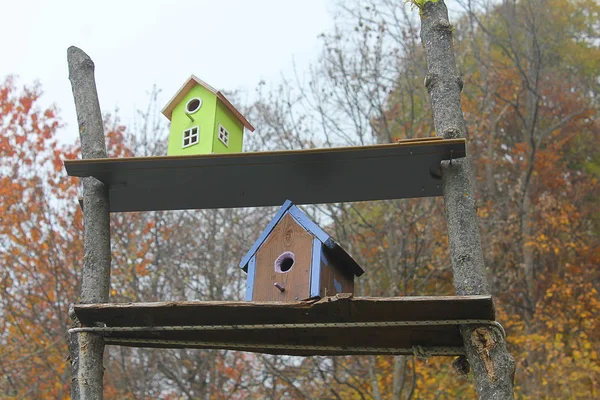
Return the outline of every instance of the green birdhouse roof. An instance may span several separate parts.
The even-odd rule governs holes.
[[[222,92],[217,90],[192,74],[184,84],[162,110],[162,114],[170,120],[174,109],[183,99],[190,90],[197,85],[200,85],[215,95],[220,102],[233,113],[238,120],[250,131],[254,131],[255,129],[243,115],[233,105],[225,96]]]

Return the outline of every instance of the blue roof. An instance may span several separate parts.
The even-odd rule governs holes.
[[[267,239],[273,230],[286,214],[290,214],[295,220],[300,225],[307,231],[323,243],[325,252],[333,258],[338,260],[338,264],[342,267],[348,268],[354,275],[359,276],[365,272],[348,253],[336,243],[334,239],[329,235],[289,200],[286,200],[282,207],[278,211],[254,244],[242,259],[239,265],[243,270],[247,272],[248,264],[250,260],[256,253],[260,247]]]

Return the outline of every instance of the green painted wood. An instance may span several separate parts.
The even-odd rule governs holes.
[[[168,155],[180,155],[211,154],[214,140],[214,133],[215,117],[217,106],[217,96],[200,85],[195,85],[184,97],[174,109],[172,116],[168,146]],[[183,148],[183,131],[197,126],[199,129],[199,143],[185,148]],[[198,111],[190,115],[193,121],[185,114],[185,106],[189,100],[196,97],[202,99],[202,105]]]
[[[281,206],[288,198],[296,204],[307,204],[364,201],[419,197],[438,196],[442,195],[441,182],[433,176],[432,171],[437,171],[442,160],[456,159],[465,156],[465,139],[437,139],[430,138],[392,144],[356,147],[251,153],[216,154],[179,157],[160,157],[105,159],[67,160],[64,164],[69,175],[81,177],[93,176],[109,186],[111,212],[273,206]]]
[[[243,137],[244,127],[241,121],[235,117],[231,111],[219,100],[217,100],[217,105],[215,117],[215,121],[213,135],[213,148],[212,152],[217,154],[226,153],[237,153],[242,151],[243,145]],[[226,147],[218,138],[220,123],[229,133],[229,143]]]

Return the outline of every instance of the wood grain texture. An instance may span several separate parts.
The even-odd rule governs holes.
[[[275,324],[304,323],[409,321],[457,319],[475,319],[494,320],[493,304],[490,296],[455,296],[374,298],[364,297],[354,298],[348,295],[338,295],[317,301],[277,302],[177,302],[75,305],[74,312],[84,326],[95,326],[100,322],[109,326],[149,326]],[[281,329],[232,330],[228,331],[147,332],[111,333],[107,338],[107,343],[132,345],[118,339],[177,340],[190,340],[212,342],[227,342],[241,344],[277,344],[321,346],[375,347],[383,349],[387,347],[436,346],[462,346],[458,325],[442,326],[357,328]],[[333,351],[323,350],[304,351],[294,350],[246,349],[273,354],[306,355],[323,355],[364,354],[351,349]],[[135,344],[139,347],[154,347],[175,348],[179,347],[224,348],[196,345],[155,344]]]
[[[259,247],[263,244],[282,217],[293,204],[290,200],[286,200],[279,210],[267,225],[259,237],[252,245],[240,262],[239,267],[245,271],[247,271],[247,265],[251,258],[255,256],[255,254]]]
[[[322,252],[320,261],[321,265],[321,284],[320,293],[321,297],[332,296],[341,293],[354,293],[354,277],[352,273],[347,271],[344,271],[336,265],[334,260],[324,252]]]
[[[241,345],[265,345],[260,351],[268,354],[309,355],[334,355],[365,354],[365,352],[352,349],[358,347],[367,347],[383,349],[392,348],[406,348],[412,353],[412,346],[433,347],[462,347],[462,342],[459,330],[457,325],[430,327],[388,327],[366,328],[282,329],[231,331],[175,332],[155,332],[151,333],[129,332],[112,333],[107,336],[109,344],[126,344],[126,340],[118,341],[122,339],[172,340],[187,341],[223,342]],[[269,349],[268,345],[312,346],[317,348],[312,350]],[[319,349],[328,346],[339,346],[345,348],[335,350]],[[151,347],[160,347],[167,348],[172,347],[166,343],[162,345],[155,343]],[[247,346],[248,351],[258,351]],[[226,350],[227,346],[216,346]],[[147,347],[143,342],[141,347]]]
[[[212,301],[171,302],[99,304],[76,304],[73,309],[82,326],[95,326],[94,323],[101,321],[110,326],[154,326],[187,325],[253,324],[327,322],[395,321],[410,320],[471,319],[495,320],[495,313],[491,296],[421,296],[380,298],[374,297],[352,297],[340,295],[319,300],[297,301],[288,303],[278,302]]]
[[[271,233],[269,237],[256,253],[256,264],[254,282],[253,301],[286,301],[303,300],[310,297],[310,268],[312,256],[312,246],[313,236],[302,228],[291,215],[287,214],[281,220]],[[295,256],[295,263],[288,272],[280,273],[275,271],[275,261],[283,252],[292,252]],[[275,281],[286,289],[282,292],[274,286]]]

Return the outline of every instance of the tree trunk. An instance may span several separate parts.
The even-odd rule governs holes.
[[[399,355],[394,357],[393,387],[392,388],[392,396],[391,400],[400,400],[403,388],[405,383],[406,363],[406,355]]]
[[[369,376],[371,380],[373,396],[373,400],[380,400],[382,399],[379,385],[376,371],[377,361],[376,355],[369,357]]]
[[[529,146],[528,165],[523,178],[522,198],[520,214],[521,222],[521,235],[523,254],[524,273],[527,287],[526,321],[529,329],[536,305],[534,252],[530,243],[532,239],[532,229],[530,192],[535,164],[536,150],[536,129],[539,109],[538,94],[539,77],[541,72],[542,60],[535,46],[537,30],[535,18],[532,18],[530,29],[523,29],[525,48],[525,57],[528,62],[526,73],[525,114],[523,132],[523,139]],[[531,8],[540,9],[541,5],[536,1],[532,1]]]
[[[455,290],[457,295],[490,294],[486,278],[473,193],[471,177],[470,157],[442,163],[442,180]],[[428,72],[425,82],[431,98],[436,135],[446,138],[467,137],[461,102],[462,79],[456,74],[452,28],[449,22],[447,9],[443,0],[435,2],[427,1],[421,9],[421,38],[427,57]],[[505,342],[498,328],[485,326],[462,326],[461,331],[467,356],[475,378],[477,391],[481,399],[513,399],[514,360],[507,351]]]
[[[79,400],[80,396],[78,376],[79,366],[79,338],[77,334],[67,334],[67,341],[69,354],[69,358],[71,365],[71,400]],[[79,324],[79,322],[73,311],[72,304],[69,310],[69,315],[71,318],[71,327],[77,327]]]
[[[108,301],[109,291],[111,257],[110,246],[110,224],[108,191],[103,183],[92,177],[83,178],[84,242],[84,261],[80,299],[80,303],[104,303]],[[77,114],[83,158],[103,158],[107,157],[104,139],[103,124],[94,77],[94,64],[87,54],[73,46],[68,49],[68,61],[69,73]],[[102,336],[88,333],[79,333],[77,338],[73,338],[70,348],[79,353],[71,354],[73,381],[72,399],[103,399],[103,360],[104,344]],[[73,324],[78,323],[73,319]]]

